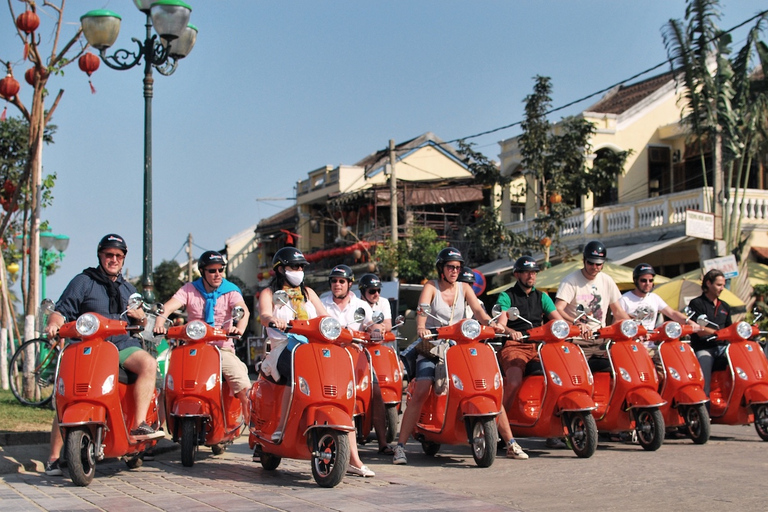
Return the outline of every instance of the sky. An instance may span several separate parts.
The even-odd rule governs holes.
[[[191,233],[196,257],[206,250],[223,250],[226,239],[293,204],[296,182],[307,178],[308,172],[327,165],[351,164],[395,141],[399,143],[430,131],[445,140],[464,138],[522,121],[524,97],[532,92],[535,75],[551,77],[553,106],[559,107],[613,85],[666,61],[662,30],[670,18],[684,19],[685,2],[681,0],[462,0],[327,1],[187,0],[193,9],[190,22],[200,29],[195,47],[171,77],[154,72],[153,125],[153,265],[169,260],[185,261],[184,243]],[[130,246],[123,273],[132,278],[142,274],[143,212],[143,65],[123,72],[103,65],[90,77],[97,94],[91,94],[86,75],[73,64],[49,81],[50,99],[59,88],[65,92],[54,114],[55,143],[43,149],[44,174],[57,174],[53,204],[41,214],[55,233],[71,237],[60,268],[47,279],[47,296],[56,299],[73,275],[96,263],[96,244],[105,233],[121,234]],[[136,50],[131,37],[144,38],[144,15],[128,0],[80,0],[67,2],[61,46],[77,30],[80,16],[91,9],[109,9],[122,15],[121,34],[112,49]],[[29,106],[32,95],[22,76],[30,64],[22,60],[22,45],[16,37],[6,2],[2,2],[0,18],[0,60],[10,60],[22,88],[19,96]],[[764,0],[723,0],[720,28],[729,29],[768,7]],[[498,160],[499,141],[520,134],[518,126],[468,139],[485,155]],[[53,18],[41,12],[41,46],[50,53]],[[583,110],[598,101],[599,95],[552,115],[551,122]],[[747,28],[734,32],[734,48],[741,48]],[[667,65],[640,79],[669,70]],[[11,105],[7,115],[19,115]]]

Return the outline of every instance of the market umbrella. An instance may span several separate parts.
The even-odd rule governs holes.
[[[581,260],[574,260],[556,265],[539,273],[537,279],[536,288],[547,293],[556,292],[564,278],[569,274],[582,268],[583,264]],[[612,277],[621,291],[627,291],[635,288],[632,276],[633,269],[629,267],[608,262],[603,265],[603,272]],[[510,288],[514,285],[514,281],[507,285],[492,290],[487,294],[495,294]],[[658,275],[654,278],[656,283],[665,283],[670,280],[663,276]]]
[[[654,290],[671,308],[681,311],[687,306],[691,299],[699,296],[702,292],[700,279],[694,279],[685,278],[681,279],[675,279],[654,289]],[[724,289],[719,298],[733,308],[744,308],[746,304],[728,289]]]
[[[749,281],[753,287],[759,285],[768,285],[768,265],[762,264],[751,260],[747,262]]]

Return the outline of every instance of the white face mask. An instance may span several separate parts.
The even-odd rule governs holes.
[[[299,271],[285,270],[285,277],[288,283],[292,286],[299,286],[302,282],[304,278],[304,271]]]

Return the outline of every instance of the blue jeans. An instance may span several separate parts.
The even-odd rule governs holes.
[[[699,362],[704,378],[704,392],[708,397],[710,393],[710,389],[712,369],[717,358],[721,357],[725,357],[725,352],[727,345],[714,345],[707,348],[697,350],[695,354]]]

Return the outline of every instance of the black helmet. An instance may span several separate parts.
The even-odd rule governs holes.
[[[101,252],[104,248],[116,248],[120,250],[125,254],[127,254],[127,246],[123,238],[116,234],[108,234],[103,237],[100,241],[98,245],[97,252]]]
[[[650,274],[655,277],[656,273],[654,269],[650,264],[645,263],[641,263],[634,267],[633,272],[633,280],[636,284],[638,278],[642,275]]]
[[[273,269],[276,269],[280,265],[287,267],[291,266],[304,265],[306,266],[308,263],[303,254],[303,253],[294,247],[283,247],[274,254],[272,261]]]
[[[445,263],[449,261],[456,261],[464,264],[464,259],[459,250],[453,247],[446,247],[440,251],[437,257],[436,261],[436,265],[439,271]]]
[[[522,256],[516,260],[514,265],[513,272],[540,271],[540,268],[534,258],[530,256]]]
[[[606,259],[607,251],[605,246],[601,242],[597,241],[591,241],[585,245],[583,252],[583,257],[587,260],[596,263],[604,263]]]
[[[334,267],[331,271],[329,275],[329,280],[334,277],[341,277],[347,279],[350,283],[354,282],[354,274],[352,270],[348,265],[341,264]]]
[[[464,266],[461,271],[458,278],[458,282],[463,282],[471,284],[475,284],[476,282],[475,275],[472,269],[468,266]]]
[[[370,273],[365,273],[359,280],[358,286],[360,291],[362,293],[369,288],[374,288],[381,289],[382,284],[380,278],[374,274]]]
[[[221,264],[222,266],[226,266],[226,260],[219,252],[215,251],[205,251],[198,260],[198,269],[201,270],[210,265],[215,264]]]

